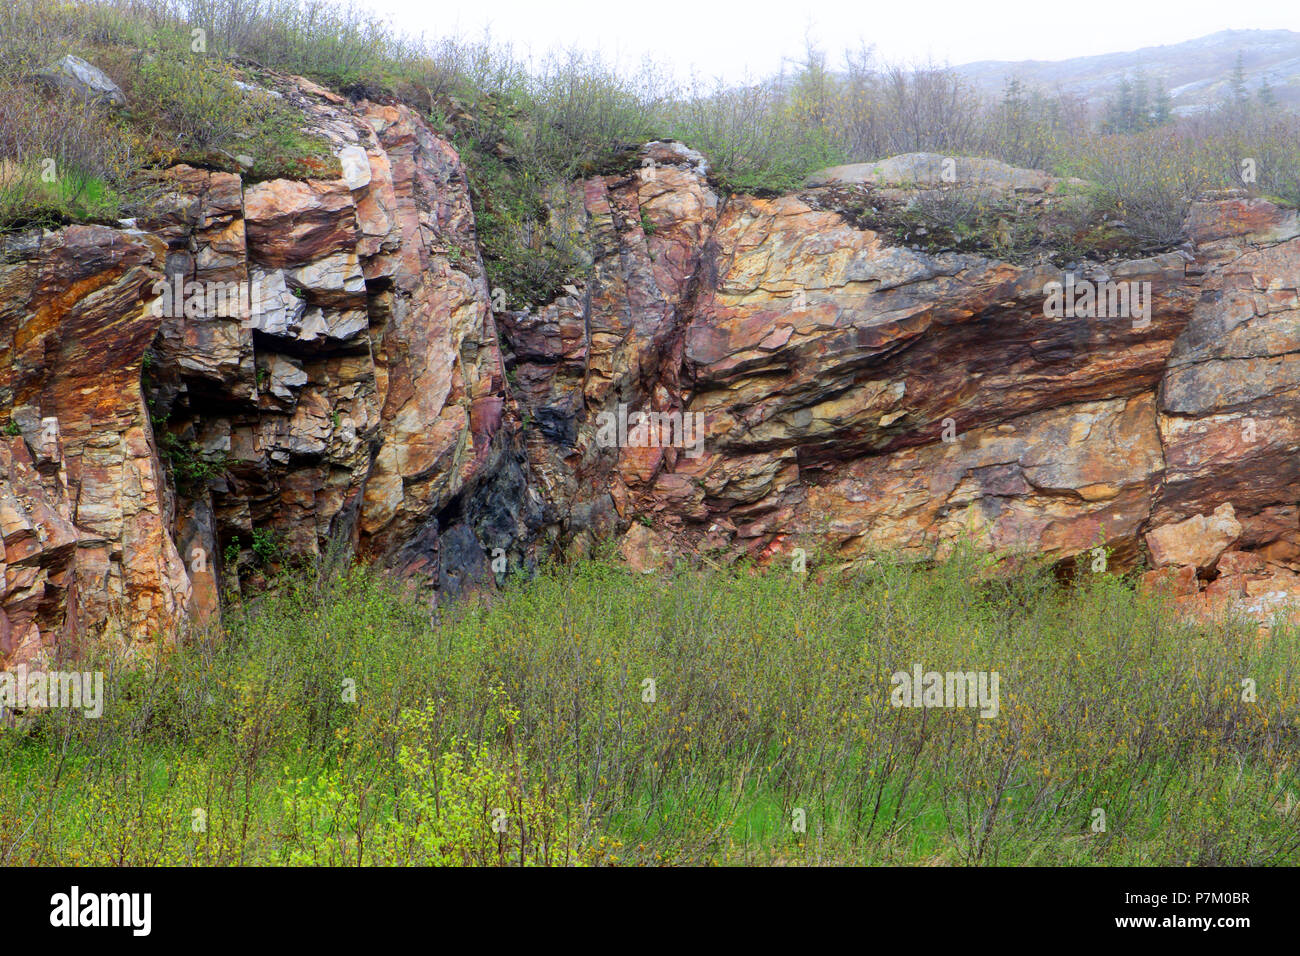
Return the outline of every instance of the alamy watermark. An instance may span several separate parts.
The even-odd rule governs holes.
[[[1132,318],[1134,330],[1146,328],[1151,323],[1152,284],[1148,281],[1135,282],[1106,280],[1095,282],[1085,279],[1076,279],[1073,273],[1066,273],[1064,281],[1052,281],[1045,284],[1043,314],[1045,318]]]
[[[703,413],[696,412],[628,411],[627,404],[620,404],[616,411],[601,411],[596,416],[597,426],[596,441],[602,447],[676,447],[683,448],[687,457],[696,458],[702,454],[704,437]]]
[[[54,708],[80,709],[85,717],[93,719],[103,715],[103,672],[45,671],[28,668],[26,664],[20,664],[13,670],[0,670],[0,719],[12,712]]]
[[[50,897],[51,910],[49,921],[51,926],[57,928],[76,928],[80,927],[103,928],[121,927],[131,929],[133,935],[139,937],[150,936],[152,896],[149,892],[113,893],[82,892],[78,885],[73,885],[68,893],[56,893]]]
[[[898,671],[891,676],[891,702],[894,707],[913,707],[979,708],[979,715],[984,718],[995,718],[999,711],[999,688],[1000,676],[998,672],[973,671],[955,672],[924,671],[920,663],[914,665],[912,672]]]
[[[151,291],[155,298],[151,306],[153,316],[172,318],[237,317],[251,322],[264,311],[264,304],[267,300],[261,281],[201,282],[185,281],[181,275],[175,275],[169,280],[161,280],[152,286]]]

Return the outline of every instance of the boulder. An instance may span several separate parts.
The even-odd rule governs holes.
[[[899,155],[875,162],[837,166],[813,172],[805,181],[808,187],[861,185],[879,187],[933,188],[948,185],[979,188],[1000,195],[1045,192],[1058,181],[1043,171],[1014,167],[996,160],[921,152]]]
[[[125,106],[127,101],[122,91],[104,72],[81,58],[69,54],[37,74],[38,78],[55,88],[70,92],[88,102],[120,107]]]
[[[1239,575],[1262,571],[1265,566],[1265,559],[1256,553],[1237,551],[1225,551],[1218,559],[1216,567],[1220,575]]]
[[[624,535],[618,549],[619,556],[632,571],[647,573],[666,569],[672,563],[668,544],[664,537],[653,529],[638,522],[633,522]]]
[[[371,181],[371,173],[370,160],[366,150],[359,146],[347,146],[339,151],[338,156],[342,170],[342,177],[351,190],[358,190],[368,185]]]
[[[1184,521],[1162,526],[1147,532],[1145,538],[1154,566],[1160,568],[1172,565],[1190,565],[1202,570],[1210,569],[1224,552],[1240,537],[1242,529],[1231,503],[1226,503],[1216,508],[1211,515],[1196,515]]]
[[[1145,572],[1139,580],[1139,587],[1143,592],[1175,597],[1195,594],[1200,590],[1196,567],[1190,566],[1171,566]]]

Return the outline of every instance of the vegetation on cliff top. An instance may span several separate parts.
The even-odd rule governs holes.
[[[181,160],[236,169],[255,177],[317,175],[332,161],[318,143],[295,128],[292,112],[236,85],[269,69],[302,74],[349,95],[408,102],[454,141],[467,161],[490,283],[505,290],[512,307],[544,301],[581,273],[581,257],[564,227],[567,182],[622,167],[632,147],[652,138],[674,138],[704,152],[720,189],[764,195],[796,190],[814,168],[917,151],[988,157],[1089,180],[1087,227],[1059,238],[1102,255],[1117,228],[1147,246],[1176,244],[1189,202],[1210,189],[1240,188],[1285,203],[1300,204],[1300,125],[1267,94],[1235,82],[1218,110],[1189,120],[1172,117],[1158,86],[1139,76],[1124,80],[1101,111],[1073,97],[1028,88],[1010,77],[1001,99],[986,102],[947,68],[889,66],[863,48],[836,65],[815,48],[788,74],[742,85],[677,84],[648,63],[636,76],[625,75],[595,55],[569,51],[534,65],[498,43],[409,37],[362,8],[290,0],[16,0],[0,18],[0,228],[75,220],[111,220],[147,196],[139,169]],[[113,114],[36,88],[30,76],[67,52],[81,55],[105,71],[127,94],[128,108]],[[990,224],[975,216],[959,224],[966,233],[989,231]],[[47,160],[55,161],[57,179],[43,178]]]
[[[1098,573],[1063,589],[1045,569],[991,578],[984,557],[961,553],[931,570],[884,562],[854,576],[825,581],[781,569],[644,576],[589,562],[509,586],[488,603],[445,608],[431,625],[428,606],[366,568],[324,585],[302,575],[252,605],[231,608],[224,634],[197,638],[157,663],[97,662],[109,672],[101,719],[47,710],[23,731],[0,734],[0,864],[487,864],[826,863],[1271,865],[1300,863],[1300,770],[1294,758],[1300,707],[1296,628],[1183,624],[1156,598],[1140,597],[1123,578]],[[966,707],[893,707],[891,673],[924,669],[999,673],[997,717]]]

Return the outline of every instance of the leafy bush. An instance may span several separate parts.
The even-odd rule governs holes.
[[[230,65],[209,58],[168,52],[143,54],[130,97],[151,117],[156,117],[172,144],[202,150],[227,144],[238,134],[246,132],[255,122],[259,109],[266,104],[233,85],[238,76]]]
[[[261,564],[268,565],[276,561],[281,557],[283,549],[282,534],[271,529],[257,528],[252,531],[251,549],[254,555]]]
[[[881,559],[853,575],[821,581],[780,568],[643,576],[594,562],[550,570],[485,602],[443,609],[435,626],[425,603],[377,571],[358,568],[331,582],[301,572],[253,604],[228,608],[224,634],[199,634],[152,665],[105,658],[107,704],[98,722],[53,710],[0,739],[0,862],[126,864],[661,863],[1295,864],[1299,823],[1285,796],[1300,789],[1294,760],[1300,689],[1294,667],[1300,633],[1281,621],[1263,639],[1253,625],[1182,623],[1160,599],[1139,596],[1124,578],[1096,573],[1063,588],[1045,568],[1000,573],[993,558],[962,551],[928,569]],[[891,705],[891,674],[923,668],[999,672],[1000,713],[989,720],[968,709],[898,709]],[[1240,676],[1256,680],[1258,701],[1242,701]],[[1107,832],[1089,830],[1097,806],[1107,812]],[[794,810],[805,810],[807,833],[791,828]]]
[[[698,90],[674,104],[673,136],[704,153],[709,158],[713,175],[723,187],[735,192],[769,195],[790,191],[802,185],[809,172],[847,160],[846,154],[834,146],[826,130],[818,125],[800,123],[796,107],[771,84],[754,84],[734,89],[720,84],[709,94]]]
[[[224,456],[210,456],[205,454],[197,442],[185,439],[173,432],[163,431],[159,451],[169,467],[176,488],[186,494],[200,493],[210,481],[224,472],[228,464]]]
[[[1208,190],[1231,185],[1204,148],[1169,129],[1158,129],[1123,138],[1112,136],[1098,137],[1081,153],[1079,174],[1092,184],[1092,195],[1099,214],[1122,223],[1126,231],[1153,249],[1174,245],[1182,239],[1184,223],[1193,203]]]
[[[546,301],[582,274],[584,257],[568,235],[565,187],[573,179],[629,169],[633,147],[650,138],[672,137],[704,152],[716,184],[725,190],[769,195],[795,190],[816,168],[915,151],[978,156],[1095,179],[1097,248],[1121,234],[1148,250],[1176,244],[1190,203],[1204,190],[1232,186],[1285,203],[1300,204],[1297,119],[1278,110],[1267,89],[1252,97],[1239,82],[1222,109],[1194,119],[1174,119],[1160,94],[1132,77],[1114,91],[1110,113],[1096,118],[1079,98],[1032,89],[1010,76],[1000,100],[982,100],[953,70],[933,64],[888,64],[863,47],[835,66],[811,44],[794,70],[758,83],[681,86],[652,64],[628,76],[596,56],[573,51],[551,55],[538,66],[491,40],[410,37],[365,9],[313,0],[16,0],[0,22],[0,75],[14,83],[63,52],[78,52],[107,69],[132,97],[131,129],[101,117],[52,125],[80,144],[62,151],[61,167],[85,175],[51,190],[32,184],[29,162],[6,147],[0,211],[11,223],[109,217],[129,202],[126,172],[184,157],[257,177],[334,175],[334,162],[322,142],[303,132],[298,115],[231,84],[264,68],[300,73],[356,96],[401,96],[456,142],[467,162],[489,280],[517,306]],[[40,130],[28,96],[22,109],[8,108],[10,129]],[[1257,162],[1256,181],[1243,183],[1239,167],[1245,157]],[[109,161],[86,153],[95,142],[122,158]],[[193,30],[201,30],[207,54],[192,54]],[[254,158],[250,171],[234,162],[240,154]],[[1127,132],[1098,136],[1100,127]]]

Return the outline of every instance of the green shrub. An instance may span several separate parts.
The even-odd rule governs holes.
[[[1108,136],[1095,138],[1080,152],[1078,174],[1089,181],[1093,200],[1100,216],[1119,221],[1128,233],[1152,250],[1176,244],[1183,238],[1183,226],[1192,204],[1208,190],[1230,185],[1208,149],[1181,136],[1174,130],[1163,128],[1126,137]]]
[[[221,61],[202,56],[159,52],[142,55],[131,91],[137,114],[157,122],[159,130],[176,146],[202,150],[227,144],[238,134],[244,133],[254,124],[260,104],[258,98],[247,94],[234,85],[237,75],[233,68]]]
[[[355,569],[333,581],[298,572],[250,604],[227,607],[224,634],[200,634],[153,665],[104,659],[108,702],[98,722],[51,710],[0,743],[0,862],[269,864],[476,863],[889,863],[1263,865],[1297,863],[1296,820],[1286,796],[1300,791],[1294,760],[1300,689],[1294,667],[1300,633],[1281,621],[1262,639],[1255,625],[1185,623],[1119,576],[1086,573],[1065,588],[1044,567],[1005,574],[993,558],[960,551],[933,568],[910,567],[882,558],[850,576],[820,580],[778,567],[646,576],[593,562],[550,571],[484,601],[442,608],[436,626],[419,597],[375,570]],[[990,720],[969,709],[892,707],[891,675],[919,664],[927,669],[998,671],[999,714]],[[1258,700],[1242,700],[1241,678],[1256,681]],[[1107,832],[1091,831],[1095,807],[1106,811]],[[804,810],[807,833],[791,828],[793,811]],[[204,832],[191,828],[194,809],[204,809]]]
[[[259,562],[264,565],[269,565],[279,560],[282,555],[283,547],[283,534],[271,529],[255,528],[252,533],[251,550]]]
[[[671,135],[704,153],[710,160],[712,175],[722,187],[735,192],[765,195],[777,194],[798,188],[811,171],[848,160],[847,154],[835,146],[825,129],[800,123],[796,108],[770,84],[753,84],[735,88],[719,84],[710,94],[697,89],[673,105],[674,125]]]
[[[159,450],[170,470],[173,482],[178,490],[186,494],[202,493],[208,483],[226,470],[228,463],[224,455],[218,456],[206,455],[196,441],[184,439],[174,432],[164,431],[161,435]]]

